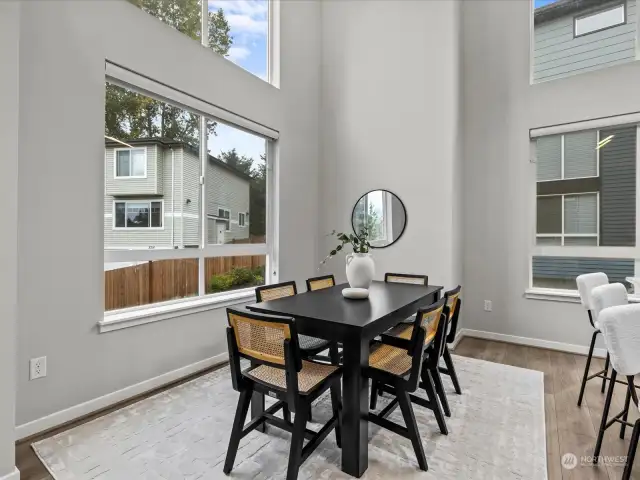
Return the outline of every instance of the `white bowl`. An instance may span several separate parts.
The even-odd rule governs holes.
[[[345,288],[342,290],[342,294],[345,298],[352,299],[364,299],[368,298],[369,294],[369,290],[362,288]]]

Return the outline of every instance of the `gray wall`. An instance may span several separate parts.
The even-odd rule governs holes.
[[[581,15],[610,6],[619,5],[618,1],[606,3],[584,11],[559,18],[537,25],[534,31],[534,68],[533,77],[535,81],[551,80],[608,67],[633,61],[635,57],[636,31],[637,26],[636,5],[636,0],[627,0],[627,23],[601,31],[574,37],[574,16]]]
[[[125,2],[103,1],[82,2],[70,1],[23,1],[20,25],[20,109],[19,216],[30,220],[18,224],[18,384],[17,421],[19,425],[226,351],[223,310],[211,311],[98,335],[96,323],[103,318],[104,88],[105,58],[282,132],[279,154],[280,224],[281,278],[301,281],[314,274],[316,262],[317,203],[319,35],[320,5],[308,2],[281,2],[281,89],[269,85]],[[60,232],[60,216],[51,214],[53,207],[71,204],[83,221],[72,242]],[[28,381],[28,359],[44,355],[48,357],[48,377],[34,381]],[[166,65],[167,52],[189,64],[191,75]],[[68,131],[74,130],[74,149],[68,149]],[[47,145],[51,153],[44,162],[41,147]],[[226,88],[211,88],[211,77]],[[114,35],[113,25],[118,25],[118,35]]]
[[[0,478],[10,474],[14,469],[14,436],[16,388],[15,366],[16,362],[17,268],[18,170],[18,92],[18,80],[20,4],[16,2],[0,2],[0,92],[0,140],[3,146],[3,152],[0,162],[2,173],[0,177],[0,203],[3,207],[3,234],[0,240],[0,326],[0,382],[2,389],[0,396]]]
[[[463,2],[462,15],[463,48],[464,162],[464,223],[465,231],[464,256],[465,328],[588,346],[591,332],[585,312],[580,305],[525,299],[524,293],[529,284],[530,253],[534,243],[535,219],[536,165],[528,161],[531,155],[528,130],[532,128],[640,111],[640,98],[637,94],[640,66],[636,62],[533,85],[529,85],[529,40],[530,2],[523,0],[508,2],[498,0]],[[483,312],[484,299],[493,300],[493,312]],[[606,90],[607,95],[597,94]]]
[[[409,220],[405,233],[396,245],[372,252],[376,265],[376,277],[381,279],[387,271],[426,273],[435,284],[450,285],[461,281],[459,195],[460,152],[459,147],[459,3],[447,1],[331,1],[322,3],[323,27],[322,128],[320,238],[335,229],[351,230],[350,216],[354,205],[363,193],[376,189],[386,189],[397,194],[404,202]],[[339,256],[329,261],[326,270],[344,277],[344,257]],[[328,240],[320,245],[319,254],[325,256],[333,245]]]

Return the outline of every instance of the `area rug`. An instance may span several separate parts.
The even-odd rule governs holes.
[[[543,376],[540,372],[468,358],[453,356],[464,394],[456,396],[447,377],[443,376],[452,412],[447,420],[449,436],[440,434],[433,413],[419,406],[414,407],[429,466],[429,472],[419,471],[410,441],[371,424],[369,430],[369,468],[362,478],[369,479],[507,479],[547,479],[546,464]],[[135,480],[202,480],[227,478],[222,469],[238,396],[231,386],[229,371],[226,367],[55,436],[33,444],[35,452],[56,480]],[[255,431],[242,439],[231,478],[244,479],[285,479],[290,435],[272,426],[265,434]],[[352,479],[340,469],[341,453],[332,432],[301,467],[298,479]],[[330,399],[327,395],[320,398],[312,409],[315,423],[309,427],[316,430],[330,417]],[[403,424],[398,408],[389,418]],[[381,409],[390,397],[386,393],[377,406]]]

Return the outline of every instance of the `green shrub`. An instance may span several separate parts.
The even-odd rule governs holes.
[[[236,286],[250,284],[254,282],[254,275],[251,269],[243,267],[234,267],[228,274],[232,279],[233,285]]]
[[[210,284],[210,289],[212,293],[223,292],[221,291],[226,291],[232,288],[233,284],[233,278],[227,274],[221,275],[215,275],[211,277]]]

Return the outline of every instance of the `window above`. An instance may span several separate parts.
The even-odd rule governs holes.
[[[115,152],[116,159],[115,166],[115,178],[146,178],[147,174],[147,163],[146,148],[135,148],[133,149],[116,149]]]
[[[623,24],[626,22],[626,18],[625,3],[613,7],[586,15],[577,17],[574,20],[574,33],[575,37],[592,33]]]
[[[239,226],[244,227],[245,225],[245,214],[241,212],[239,212],[238,215],[238,222]]]
[[[163,201],[131,201],[118,201],[114,202],[114,228],[163,228]]]

